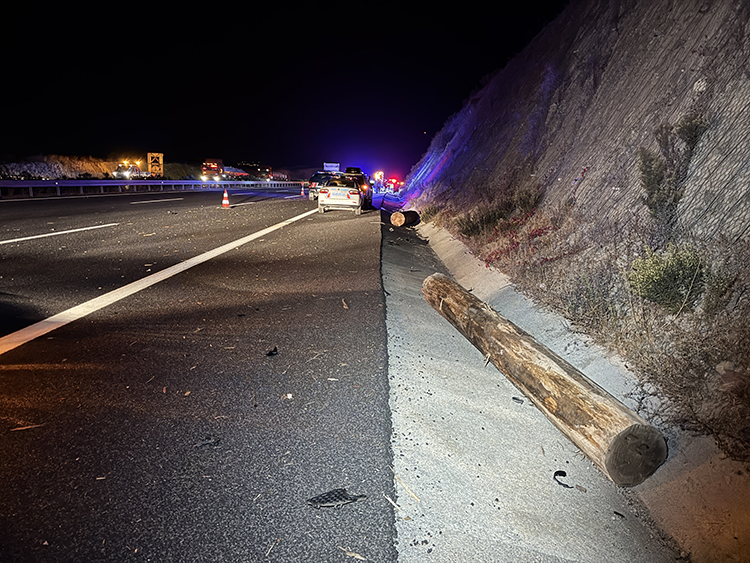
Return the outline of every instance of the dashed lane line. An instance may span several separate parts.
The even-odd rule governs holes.
[[[119,225],[119,223],[112,223],[108,224],[98,225],[74,229],[62,231],[58,231],[36,235],[0,241],[0,245],[7,244],[29,240],[41,238],[66,234],[83,231],[115,226]]]
[[[181,201],[185,199],[181,197],[178,198],[170,198],[151,200],[139,201],[135,201],[129,203],[132,205],[158,203],[176,201]]]
[[[242,238],[241,238],[179,263],[96,298],[50,317],[6,336],[0,338],[0,355],[5,353],[27,342],[101,309],[124,298],[218,256],[318,212],[317,208]]]

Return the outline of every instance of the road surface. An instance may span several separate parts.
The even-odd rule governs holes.
[[[393,509],[385,496],[393,497],[383,295],[380,274],[380,216],[373,210],[358,217],[349,212],[314,213],[315,203],[290,194],[230,194],[231,209],[221,209],[221,193],[197,193],[0,203],[0,302],[4,337],[49,318],[290,219],[298,220],[121,298],[0,355],[0,530],[0,560],[7,561],[326,561],[350,559],[349,552],[377,561],[395,560]],[[340,486],[368,497],[338,509],[313,509],[305,500]]]

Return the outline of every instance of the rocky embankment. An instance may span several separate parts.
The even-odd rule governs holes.
[[[744,0],[615,0],[575,0],[516,57],[486,80],[436,136],[406,181],[408,205],[421,212],[422,220],[448,230],[489,267],[499,268],[527,295],[568,317],[574,327],[621,355],[639,382],[638,412],[676,437],[670,444],[670,462],[642,489],[655,517],[697,561],[747,561],[750,436],[750,148],[750,4]],[[685,428],[703,437],[687,439]]]
[[[464,212],[495,202],[496,196],[510,185],[526,184],[540,189],[547,208],[575,201],[576,209],[594,222],[628,224],[635,215],[647,215],[640,178],[639,155],[641,146],[675,160],[685,155],[683,141],[674,135],[659,138],[659,127],[673,128],[688,116],[700,117],[707,126],[691,153],[685,176],[679,179],[683,194],[678,206],[678,223],[683,230],[708,239],[722,236],[735,243],[750,235],[750,121],[746,117],[750,101],[750,4],[742,0],[692,0],[676,3],[668,0],[603,2],[596,0],[574,0],[530,45],[467,100],[463,108],[446,123],[408,179],[407,187],[412,196],[435,201],[444,206],[461,204]]]

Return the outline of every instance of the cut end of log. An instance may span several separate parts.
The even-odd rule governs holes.
[[[390,220],[391,224],[398,227],[403,226],[410,226],[414,225],[418,223],[420,218],[418,213],[412,209],[408,211],[401,211],[395,212],[391,215]]]
[[[605,459],[605,465],[610,478],[619,486],[634,486],[641,483],[658,469],[663,464],[667,457],[668,450],[666,442],[661,433],[652,426],[641,424],[631,426],[616,435],[608,447]]]

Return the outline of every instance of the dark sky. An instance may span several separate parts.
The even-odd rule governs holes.
[[[262,10],[205,2],[195,8],[153,8],[147,4],[85,9],[35,7],[33,3],[14,8],[17,25],[5,21],[0,54],[4,76],[0,94],[4,116],[0,128],[0,158],[46,154],[89,155],[97,157],[144,156],[146,152],[164,152],[166,161],[200,161],[206,157],[223,158],[226,164],[256,160],[274,167],[316,167],[327,161],[404,176],[427,148],[431,139],[487,74],[502,67],[561,11],[566,1],[526,1],[512,7],[472,4],[426,9],[404,3],[395,11],[373,3],[295,6]]]

